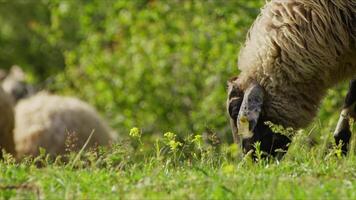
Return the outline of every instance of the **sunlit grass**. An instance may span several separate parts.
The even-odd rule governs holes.
[[[10,154],[5,154],[4,158],[0,163],[0,194],[3,199],[100,199],[180,199],[184,198],[193,199],[301,199],[347,199],[356,198],[356,155],[352,153],[345,157],[341,156],[340,148],[332,144],[332,137],[324,136],[316,137],[318,143],[311,145],[309,139],[314,132],[323,131],[323,127],[317,127],[307,131],[298,131],[294,137],[292,145],[284,158],[279,161],[273,158],[261,159],[262,152],[256,151],[256,156],[253,160],[250,155],[244,155],[236,145],[221,144],[217,145],[209,145],[200,134],[189,135],[182,139],[177,138],[176,133],[168,132],[151,144],[140,138],[145,135],[137,127],[131,130],[129,138],[106,148],[102,147],[77,153],[71,152],[59,158],[48,156],[43,149],[40,156],[33,158],[29,157],[17,162]]]

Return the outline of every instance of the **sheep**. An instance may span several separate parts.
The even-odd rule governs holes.
[[[26,155],[30,155],[35,156],[39,154],[39,147],[44,148],[48,154],[56,156],[66,153],[66,141],[71,137],[67,135],[75,133],[74,143],[78,148],[82,147],[93,130],[93,136],[89,142],[89,146],[102,145],[107,145],[116,140],[116,136],[113,132],[95,110],[95,109],[84,102],[72,97],[65,97],[56,95],[52,95],[45,92],[41,92],[31,97],[19,101],[15,108],[15,123],[14,138],[16,146],[17,157],[21,158]]]
[[[14,114],[13,105],[10,97],[0,86],[0,109],[1,113],[0,126],[0,150],[4,150],[8,153],[15,155],[15,146],[13,137],[14,119]],[[2,158],[2,153],[0,153],[0,154]]]
[[[240,72],[239,76],[228,81],[228,92],[227,109],[229,114],[235,142],[241,143],[245,151],[253,150],[253,144],[257,141],[261,141],[261,149],[269,154],[275,154],[275,149],[280,148],[286,150],[290,141],[288,137],[278,134],[274,134],[265,123],[267,121],[287,127],[298,129],[307,127],[316,115],[321,102],[328,89],[345,80],[356,78],[356,0],[341,1],[337,0],[272,0],[266,4],[250,29],[245,43],[240,50],[238,61],[238,65]],[[356,117],[354,107],[356,100],[356,83],[352,81],[337,128],[334,134],[337,144],[342,143],[344,152],[349,141],[348,117]],[[243,128],[246,120],[248,129],[253,132],[252,136],[240,136],[239,129]]]
[[[89,142],[89,148],[98,145],[106,145],[116,141],[117,137],[116,135],[99,115],[94,108],[84,102],[72,97],[67,97],[52,95],[46,92],[40,92],[36,94],[34,88],[26,82],[24,73],[21,68],[15,65],[10,70],[8,74],[5,70],[0,70],[0,79],[2,82],[0,94],[0,98],[4,96],[0,101],[1,106],[2,100],[7,103],[4,107],[3,112],[8,114],[7,120],[11,119],[13,125],[7,129],[7,133],[11,134],[12,143],[5,139],[0,140],[9,145],[5,150],[14,154],[19,160],[26,155],[36,156],[39,152],[39,148],[42,147],[51,155],[59,155],[65,153],[67,146],[81,148],[87,140],[92,131],[93,135]],[[4,125],[12,124],[5,120],[1,121]],[[11,111],[4,110],[5,108]]]

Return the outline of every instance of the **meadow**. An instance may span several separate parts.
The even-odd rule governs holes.
[[[8,69],[15,64],[21,66],[28,75],[27,80],[38,89],[44,89],[59,94],[76,96],[96,107],[120,137],[120,141],[110,146],[91,149],[82,148],[79,152],[72,151],[69,144],[67,154],[56,158],[47,155],[43,148],[39,157],[28,157],[18,162],[8,153],[0,163],[0,199],[303,199],[356,199],[356,168],[355,139],[350,143],[351,152],[346,156],[342,156],[340,148],[334,144],[332,135],[346,91],[347,82],[330,90],[311,126],[304,130],[297,130],[287,154],[280,160],[273,158],[262,159],[262,153],[257,149],[255,161],[249,154],[245,155],[237,145],[233,144],[226,109],[226,81],[231,77],[238,74],[236,63],[239,49],[243,43],[248,29],[264,4],[263,0],[212,1],[199,0],[193,1],[162,1],[148,0],[122,1],[82,0],[70,1],[56,0],[20,1],[0,0],[0,68]]]
[[[138,129],[134,127],[130,132],[130,139],[114,145],[109,148],[101,148],[77,153],[71,152],[60,158],[53,159],[46,155],[44,149],[39,157],[27,158],[18,164],[8,153],[0,164],[1,168],[1,196],[5,199],[182,199],[327,199],[352,199],[356,197],[355,188],[355,171],[356,156],[352,153],[345,157],[341,155],[341,151],[339,147],[329,145],[331,137],[324,136],[322,143],[312,146],[308,137],[312,132],[299,131],[295,137],[293,143],[285,157],[281,160],[260,158],[261,152],[257,151],[257,160],[253,160],[250,155],[244,155],[236,145],[210,145],[204,142],[201,135],[189,135],[179,142],[174,133],[168,132],[161,138],[157,139],[153,147],[140,141],[143,133]],[[318,127],[315,132],[322,131]]]

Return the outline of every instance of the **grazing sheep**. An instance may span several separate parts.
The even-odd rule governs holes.
[[[68,133],[74,133],[75,138],[74,142],[79,150],[84,144],[93,130],[94,134],[89,142],[89,146],[102,145],[107,145],[115,140],[115,136],[105,122],[93,108],[87,104],[77,99],[70,97],[62,97],[41,92],[29,98],[21,100],[15,107],[15,125],[14,136],[17,154],[20,158],[25,155],[37,155],[39,152],[39,147],[46,149],[46,152],[52,155],[57,155],[65,153],[66,145],[66,141],[68,138]]]
[[[0,86],[0,109],[1,113],[0,124],[0,150],[4,150],[8,153],[15,155],[15,148],[13,135],[14,123],[14,114],[13,107],[11,99],[8,94],[4,92],[2,88]],[[0,157],[2,157],[2,153],[0,153]]]
[[[313,1],[307,0],[272,0],[265,5],[249,32],[245,44],[240,51],[238,62],[238,66],[241,72],[239,76],[229,81],[228,111],[230,115],[235,141],[241,140],[243,148],[247,151],[253,149],[252,144],[260,140],[262,150],[272,155],[277,148],[287,149],[287,145],[290,141],[287,137],[273,133],[263,122],[268,121],[297,129],[305,127],[310,124],[317,112],[321,101],[329,88],[344,80],[356,78],[356,0],[317,0]],[[354,107],[356,100],[356,86],[351,85],[350,90],[344,106],[344,112],[341,117],[335,135],[336,143],[343,139],[345,151],[349,138],[348,116],[354,117]],[[249,129],[253,132],[253,136],[248,138],[240,138],[237,133],[244,120],[248,121]]]

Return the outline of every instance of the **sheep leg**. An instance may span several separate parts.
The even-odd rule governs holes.
[[[349,119],[351,118],[355,119],[356,117],[355,109],[356,99],[356,79],[355,79],[350,82],[350,84],[349,89],[344,102],[343,108],[340,115],[339,120],[334,133],[334,138],[337,145],[341,143],[341,147],[343,154],[346,154],[351,135],[350,124]]]

